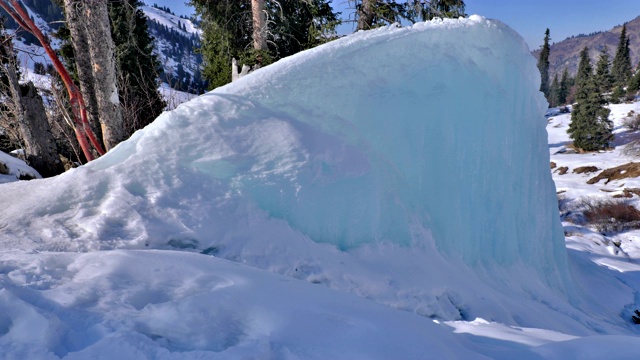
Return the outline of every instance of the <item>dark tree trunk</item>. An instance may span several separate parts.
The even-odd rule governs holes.
[[[69,30],[74,41],[71,41],[73,47],[76,66],[80,87],[82,93],[84,98],[89,122],[92,130],[98,139],[102,139],[102,131],[99,119],[98,105],[95,90],[94,78],[92,73],[91,58],[88,46],[88,41],[85,26],[77,26],[71,24],[84,24],[82,15],[80,12],[80,6],[67,6],[67,1],[65,1],[65,11]]]
[[[81,1],[77,0],[64,0],[66,12],[77,12],[77,22],[67,21],[71,33],[82,32],[86,33],[87,46],[91,61],[91,69],[94,79],[94,86],[97,102],[104,144],[108,151],[124,139],[123,119],[120,106],[117,85],[117,79],[114,50],[115,46],[112,40],[106,0]],[[74,38],[73,42],[80,42]]]
[[[15,69],[11,66],[6,67],[11,92],[14,104],[15,114],[22,139],[24,143],[25,158],[26,162],[44,177],[54,176],[64,172],[63,166],[58,156],[55,141],[49,125],[42,99],[37,92],[32,82],[20,86]]]
[[[358,23],[357,30],[367,30],[371,29],[373,25],[374,13],[374,7],[376,0],[362,0],[361,6],[359,10],[358,17]]]
[[[266,28],[265,5],[264,0],[251,0],[252,9],[253,29],[253,45],[255,50],[268,50],[266,39]]]

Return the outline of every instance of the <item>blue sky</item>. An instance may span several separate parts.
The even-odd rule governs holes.
[[[490,18],[498,19],[504,22],[520,33],[530,46],[532,50],[540,47],[543,41],[545,29],[550,28],[552,42],[560,41],[569,36],[583,33],[587,34],[595,31],[608,30],[615,26],[631,20],[640,15],[640,0],[473,0],[465,0],[467,14],[477,14]],[[148,4],[156,3],[160,5],[167,6],[178,15],[188,15],[192,13],[191,9],[186,6],[184,0],[143,0]],[[333,5],[343,12],[343,17],[353,16],[346,0],[333,0]],[[341,33],[348,33],[352,30],[350,25],[346,25],[341,28]]]

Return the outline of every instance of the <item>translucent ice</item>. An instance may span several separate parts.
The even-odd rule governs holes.
[[[543,113],[547,105],[539,91],[539,73],[526,45],[519,36],[503,24],[472,15],[470,19],[434,21],[407,28],[389,28],[359,33],[283,60],[160,116],[155,122],[99,160],[49,182],[45,189],[37,184],[15,185],[16,192],[0,194],[2,203],[13,205],[0,210],[5,227],[0,239],[11,246],[44,249],[91,249],[121,247],[159,247],[198,248],[213,252],[225,250],[228,258],[253,239],[260,238],[262,245],[251,249],[257,255],[273,244],[294,244],[302,240],[332,244],[345,251],[373,243],[392,243],[404,247],[435,247],[440,253],[473,266],[493,267],[520,264],[536,270],[547,283],[559,284],[566,275],[563,234],[558,220],[554,187],[548,168],[549,161]]]

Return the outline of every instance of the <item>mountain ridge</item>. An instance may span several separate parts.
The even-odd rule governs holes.
[[[589,48],[589,55],[594,65],[602,49],[606,46],[611,60],[613,60],[619,41],[621,31],[623,25],[618,25],[606,31],[600,31],[587,35],[580,35],[568,38],[550,45],[549,70],[551,79],[557,73],[559,77],[566,67],[572,76],[577,72],[580,51],[586,46]],[[640,60],[640,16],[624,24],[627,28],[627,34],[629,38],[632,66],[634,69]],[[540,48],[531,52],[537,59],[539,58]],[[553,28],[550,33],[553,35]]]
[[[201,75],[202,56],[194,51],[199,46],[202,32],[192,20],[176,16],[160,8],[145,5],[141,5],[137,8],[145,14],[150,35],[154,38],[155,53],[164,73],[159,76],[160,81],[168,84],[174,89],[196,93],[203,93],[206,89],[207,85]],[[51,0],[45,0],[40,2],[24,1],[25,8],[43,33],[49,38],[55,50],[60,47],[61,41],[53,35],[63,20],[62,10]],[[18,50],[30,54],[29,59],[23,66],[27,66],[33,70],[35,61],[48,65],[50,61],[41,48],[35,37],[23,30],[17,30],[14,42]],[[17,29],[17,24],[0,8],[0,16],[7,18],[6,29],[13,31]]]

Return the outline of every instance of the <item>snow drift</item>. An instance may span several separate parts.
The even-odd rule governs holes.
[[[518,35],[503,24],[472,15],[469,19],[432,21],[407,28],[390,27],[356,34],[283,60],[161,115],[155,122],[96,161],[52,179],[4,185],[0,194],[0,243],[3,248],[23,251],[55,251],[78,252],[118,249],[178,249],[210,255],[349,292],[397,308],[440,319],[472,319],[477,316],[525,326],[543,326],[579,335],[592,331],[572,306],[563,234],[558,219],[554,187],[548,168],[549,160],[543,114],[547,105],[539,89],[539,73],[526,45]]]

